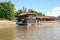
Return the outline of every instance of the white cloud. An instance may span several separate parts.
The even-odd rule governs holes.
[[[50,10],[51,11],[46,11],[45,14],[49,16],[59,16],[60,14],[60,7],[56,7]]]

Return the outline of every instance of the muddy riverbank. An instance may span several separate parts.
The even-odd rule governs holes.
[[[0,20],[0,26],[11,26],[15,25],[16,27],[16,22],[11,21],[7,20]]]

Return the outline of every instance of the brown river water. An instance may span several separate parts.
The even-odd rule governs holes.
[[[60,40],[60,23],[39,23],[41,24],[27,26],[17,26],[17,27],[16,40]]]

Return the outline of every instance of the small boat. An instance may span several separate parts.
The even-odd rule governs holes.
[[[19,21],[21,22],[16,22],[17,25],[27,25],[27,22],[23,22]]]

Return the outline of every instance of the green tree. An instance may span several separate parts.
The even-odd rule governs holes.
[[[14,4],[13,4],[9,1],[7,2],[0,2],[0,18],[11,20],[14,19],[15,16],[14,11]]]
[[[37,15],[46,16],[41,12],[40,12],[33,10],[29,9],[28,11],[36,14]]]
[[[26,9],[28,8],[22,7],[24,8],[19,10],[15,13],[17,16],[23,12],[27,12],[26,11],[34,13],[37,15],[45,16],[46,15],[41,12],[36,11],[31,9]]]
[[[23,7],[22,11],[25,12],[26,12],[27,8]]]
[[[26,12],[27,8],[23,7],[23,8],[15,12],[15,16],[17,16],[23,12]]]
[[[19,9],[21,10],[19,10],[15,12],[15,16],[17,16],[23,12],[23,10]]]

